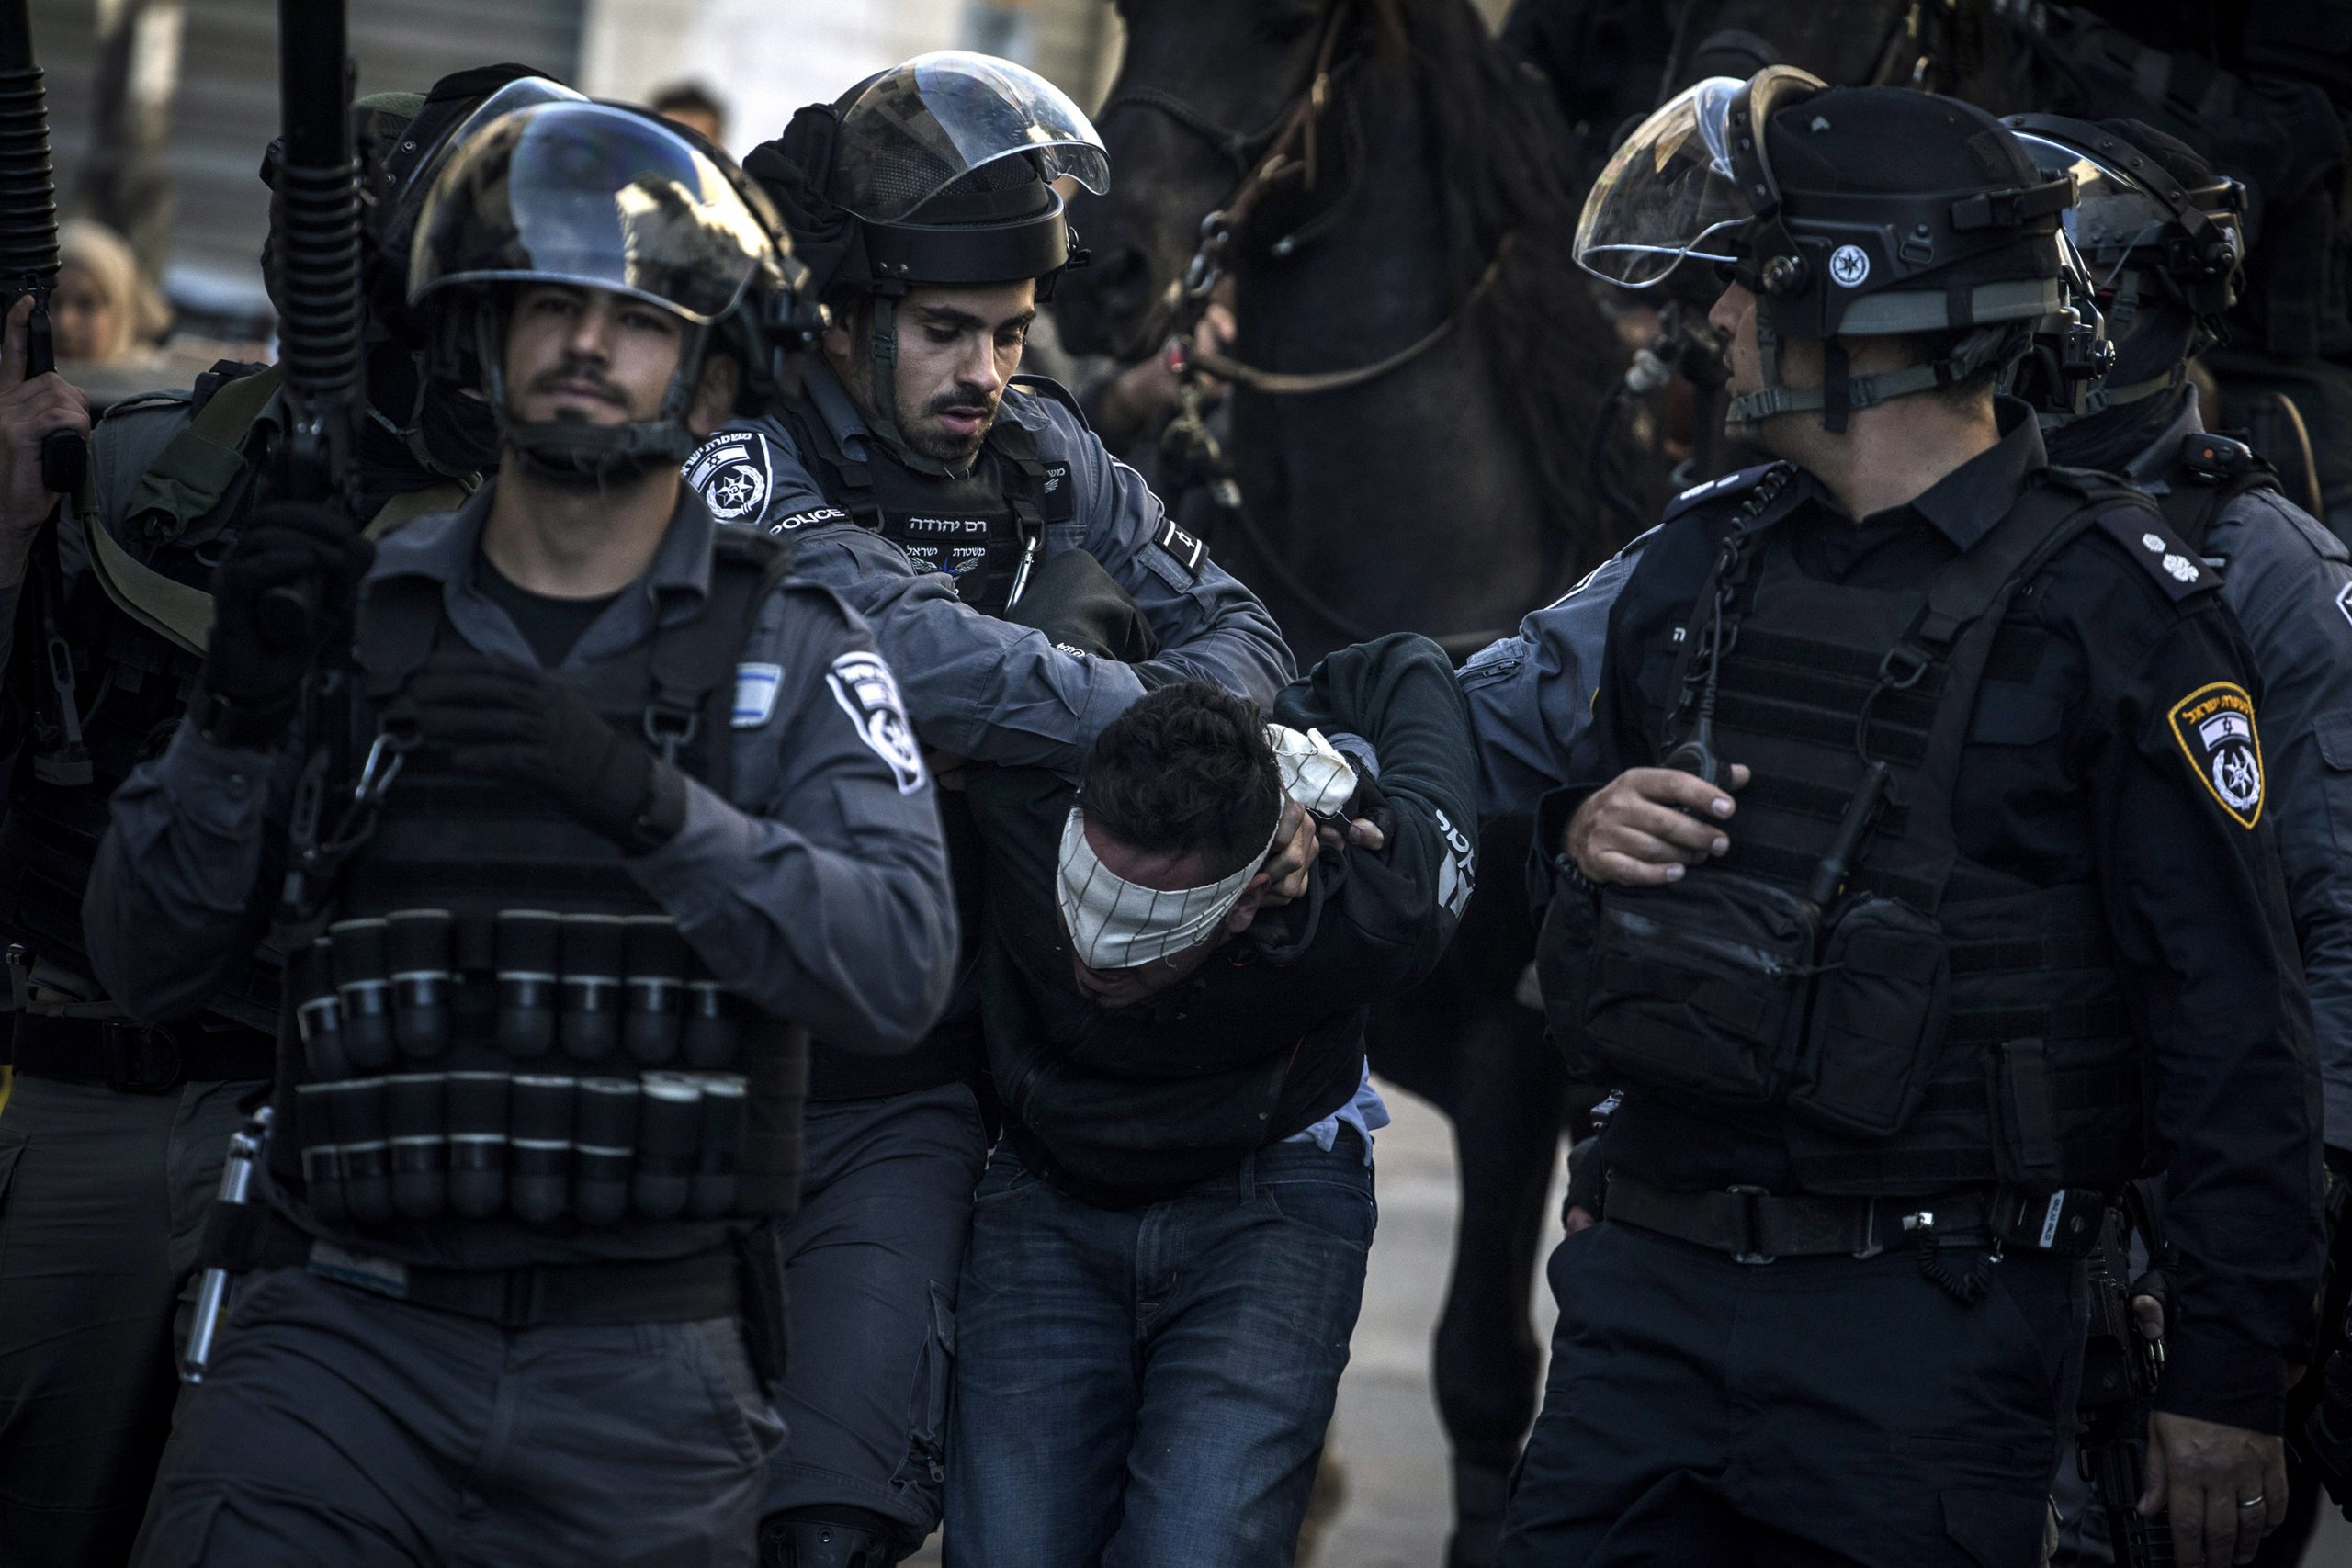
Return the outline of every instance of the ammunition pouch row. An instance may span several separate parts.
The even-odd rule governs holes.
[[[629,1218],[652,1221],[714,1219],[742,1212],[738,1175],[750,1125],[749,1084],[733,1074],[649,1071],[635,1078],[450,1070],[301,1084],[296,1090],[299,1148],[311,1207],[326,1223],[377,1225],[399,1219],[424,1222],[452,1214],[476,1220],[506,1214],[539,1225],[569,1218],[584,1226],[607,1226]]]
[[[397,1063],[433,1064],[457,1044],[492,1045],[505,1058],[530,1063],[556,1055],[579,1064],[720,1070],[736,1065],[741,1043],[734,1002],[701,965],[674,922],[666,917],[506,910],[486,919],[459,919],[445,909],[413,909],[340,921],[289,959],[289,993],[310,1078],[325,1083],[380,1072]]]

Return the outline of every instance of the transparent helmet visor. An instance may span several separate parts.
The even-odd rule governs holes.
[[[2107,271],[2135,248],[2160,244],[2173,221],[2171,212],[2135,179],[2064,143],[2021,129],[2013,131],[2041,172],[2071,176],[2076,187],[2077,204],[2062,215],[2063,227],[2077,250],[2095,270]]]
[[[1098,196],[1109,188],[1109,166],[1102,140],[1088,118],[1066,95],[1032,71],[993,56],[953,51],[923,54],[869,79],[842,103],[834,197],[847,210],[875,222],[902,220],[972,170],[1013,155],[1031,153],[1046,181],[1067,175]]]
[[[1736,261],[1736,231],[1758,210],[1734,174],[1728,142],[1730,107],[1746,83],[1717,76],[1694,84],[1654,113],[1621,146],[1600,175],[1583,209],[1575,242],[1575,257],[1586,269],[1610,282],[1638,289],[1661,282],[1686,256],[1706,261]]]
[[[733,309],[753,277],[779,267],[774,243],[748,204],[712,161],[676,132],[643,115],[597,103],[564,103],[528,107],[488,126],[454,154],[435,183],[418,223],[410,268],[412,300],[444,284],[501,281],[564,283],[628,294],[665,308],[698,325],[709,325]]]

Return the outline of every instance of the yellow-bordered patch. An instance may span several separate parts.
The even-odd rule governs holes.
[[[2253,829],[2260,818],[2264,794],[2264,774],[2254,702],[2240,684],[2223,682],[2205,684],[2175,705],[2169,716],[2173,734],[2197,775],[2222,807],[2245,828]]]

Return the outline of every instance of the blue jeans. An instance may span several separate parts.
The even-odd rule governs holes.
[[[1290,1564],[1359,1309],[1376,1214],[1371,1169],[1357,1134],[1343,1129],[1333,1152],[1295,1143],[1262,1148],[1237,1171],[1161,1202],[1122,1212],[1091,1207],[1054,1190],[1001,1143],[979,1184],[963,1278],[948,1459],[945,1559],[951,1568],[1243,1568]]]

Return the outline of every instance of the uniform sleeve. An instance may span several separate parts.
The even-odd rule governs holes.
[[[1483,818],[1533,811],[1544,793],[1589,773],[1590,739],[1611,608],[1645,543],[1638,539],[1591,572],[1563,598],[1526,616],[1515,637],[1499,640],[1475,655],[1458,673],[1467,703],[1478,767],[1478,811]]]
[[[2258,741],[2276,728],[2258,712],[2251,653],[2218,595],[2202,594],[2120,635],[2113,615],[2079,616],[2075,638],[2090,672],[2076,729],[2098,871],[2131,1008],[2151,1055],[2154,1140],[2167,1177],[2169,1238],[2181,1255],[2160,1406],[2175,1413],[2270,1433],[2281,1429],[2286,1358],[2309,1338],[2319,1272],[2319,1114],[2308,1009],[2280,879]]]
[[[887,662],[831,595],[797,586],[777,595],[764,611],[758,635],[786,675],[769,720],[739,733],[737,749],[767,748],[781,765],[759,771],[776,779],[764,798],[738,806],[690,780],[685,825],[666,846],[628,863],[637,880],[670,911],[718,980],[844,1049],[886,1053],[913,1044],[939,1016],[953,978],[956,928],[938,812]]]
[[[1069,455],[1086,547],[1130,595],[1155,634],[1160,651],[1155,662],[1174,678],[1204,681],[1265,706],[1295,675],[1295,661],[1276,623],[1253,592],[1216,564],[1196,540],[1171,531],[1161,502],[1137,471],[1112,457],[1100,441],[1057,404],[1041,403],[1053,425],[1045,437]]]
[[[276,754],[218,745],[184,722],[161,756],[138,767],[112,798],[109,825],[97,851],[83,906],[85,936],[96,975],[108,994],[141,1021],[156,1022],[194,1015],[214,993],[232,966],[249,956],[265,933],[276,897],[288,809],[302,753],[292,743]]]
[[[1369,741],[1379,756],[1378,787],[1389,808],[1388,841],[1378,853],[1345,849],[1347,873],[1323,921],[1344,920],[1368,953],[1378,954],[1377,977],[1361,999],[1374,999],[1407,989],[1431,973],[1455,932],[1474,886],[1476,868],[1476,773],[1470,756],[1467,708],[1448,659],[1436,644],[1414,634],[1397,634],[1336,651],[1283,695],[1275,712],[1285,724],[1353,732]]]
[[[1059,651],[1046,635],[966,606],[944,574],[919,570],[897,547],[860,528],[833,525],[799,541],[795,569],[831,588],[869,625],[882,651],[899,672],[910,715],[925,743],[962,757],[1010,766],[1045,766],[1073,773],[1098,733],[1141,694],[1143,684],[1129,665]]]
[[[2233,542],[2223,593],[2237,610],[2263,678],[2261,716],[2271,800],[2265,816],[2274,828],[2309,987],[2328,1144],[2352,1151],[2352,563],[2321,554],[2275,498],[2256,494],[2235,503],[2246,511]]]

